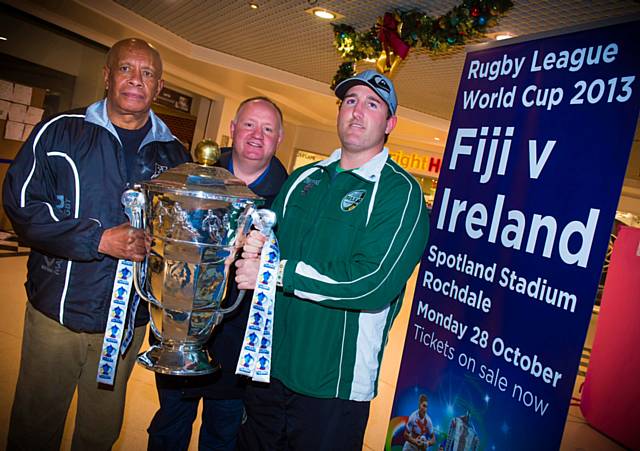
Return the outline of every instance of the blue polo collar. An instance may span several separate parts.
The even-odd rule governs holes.
[[[263,181],[270,171],[273,161],[273,157],[269,163],[269,164],[260,176],[249,185],[248,184],[248,188],[253,190]],[[235,175],[233,165],[233,155],[230,153],[229,158],[227,165],[227,170]]]
[[[98,125],[106,129],[122,144],[116,131],[108,116],[107,109],[107,99],[105,98],[90,105],[87,109],[85,115],[85,121]],[[141,143],[140,149],[150,142],[158,141],[163,142],[169,142],[177,139],[170,131],[164,122],[151,110],[149,110],[149,117],[151,121],[151,128]]]

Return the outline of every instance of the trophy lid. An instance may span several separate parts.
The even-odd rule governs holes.
[[[142,186],[147,190],[164,193],[171,193],[181,196],[205,199],[217,199],[230,201],[247,200],[261,205],[263,199],[252,192],[243,181],[236,177],[224,168],[202,165],[194,163],[185,163],[166,171],[156,178],[152,180],[141,182]]]

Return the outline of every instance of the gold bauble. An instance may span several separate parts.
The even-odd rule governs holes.
[[[387,61],[387,53],[384,51],[382,51],[376,62],[376,68],[378,72],[383,74],[389,78],[393,79],[397,72],[399,68],[400,64],[403,60],[397,55],[392,52],[389,52],[389,58]]]
[[[202,165],[207,166],[213,166],[217,162],[221,155],[221,151],[219,146],[216,142],[211,139],[206,138],[197,144],[192,151],[192,157],[194,161]]]

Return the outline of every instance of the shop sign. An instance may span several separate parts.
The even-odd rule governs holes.
[[[425,154],[413,152],[405,152],[401,150],[391,149],[390,154],[391,158],[402,167],[409,172],[416,175],[439,176],[442,161],[441,157]]]
[[[164,87],[155,100],[155,102],[186,113],[190,113],[191,109],[192,101],[192,97],[188,96],[184,94],[171,89]]]
[[[308,164],[313,163],[324,160],[329,157],[313,152],[302,150],[297,149],[296,152],[295,159],[292,171],[298,168]]]

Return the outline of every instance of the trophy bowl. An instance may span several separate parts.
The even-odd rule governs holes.
[[[151,251],[143,263],[134,263],[134,285],[139,296],[149,303],[151,320],[150,325],[152,332],[160,342],[138,356],[138,363],[158,373],[177,375],[200,375],[212,373],[218,368],[214,357],[211,361],[204,347],[216,325],[240,303],[240,297],[232,306],[225,309],[221,305],[225,290],[229,265],[249,229],[257,206],[263,203],[263,199],[251,192],[244,183],[225,169],[191,163],[186,163],[165,172],[155,179],[143,182],[123,194],[123,204],[133,226],[146,229],[152,238]]]

